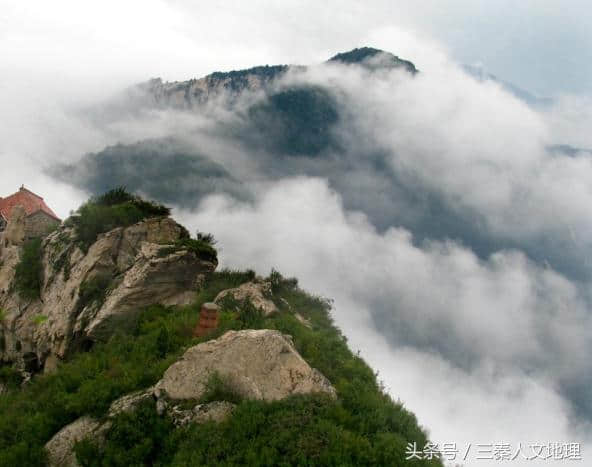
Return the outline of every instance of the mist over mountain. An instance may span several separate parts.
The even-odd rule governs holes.
[[[99,153],[87,155],[80,163],[55,167],[49,171],[58,178],[75,181],[76,185],[95,194],[106,192],[113,186],[127,186],[134,191],[145,193],[152,198],[186,207],[194,206],[196,201],[209,194],[220,192],[247,199],[249,195],[248,191],[241,187],[241,183],[233,178],[223,166],[199,154],[192,145],[184,144],[181,139],[169,137],[155,140],[146,140],[130,145],[117,145],[108,147]]]
[[[91,193],[101,193],[116,183],[160,200],[184,207],[196,206],[208,194],[223,192],[243,201],[252,196],[253,182],[303,175],[324,177],[343,198],[345,209],[362,211],[381,232],[394,225],[410,229],[417,244],[429,239],[452,239],[468,246],[483,260],[500,248],[518,248],[538,263],[547,264],[574,279],[589,279],[591,271],[583,262],[578,247],[560,232],[536,228],[526,234],[517,232],[495,232],[488,227],[488,205],[460,206],[459,201],[464,194],[462,189],[452,193],[444,193],[436,177],[427,184],[421,174],[422,168],[413,154],[418,148],[390,146],[385,140],[391,131],[396,135],[399,129],[389,123],[384,128],[367,128],[365,108],[356,108],[372,97],[372,86],[386,81],[412,79],[418,72],[413,63],[374,48],[364,47],[335,55],[324,64],[313,66],[261,66],[238,71],[212,73],[204,78],[168,84],[155,79],[129,90],[125,96],[102,109],[100,117],[108,120],[120,118],[122,107],[144,109],[135,119],[156,112],[177,111],[196,118],[162,140],[150,139],[129,145],[122,145],[85,156],[81,162],[49,169],[55,177]],[[334,74],[336,64],[346,66],[344,80],[348,73],[367,79],[369,88],[350,89]],[[515,224],[520,216],[531,214],[518,213],[520,207],[508,199],[498,216],[507,217],[501,224]],[[419,148],[423,156],[444,163],[436,140],[433,147]],[[546,157],[566,145],[534,148]],[[209,148],[200,138],[220,142],[224,147]],[[494,76],[480,74],[479,81],[499,83]],[[534,96],[518,93],[519,98],[533,106]],[[409,109],[394,109],[395,116],[403,118]],[[493,181],[499,167],[492,165],[489,175]],[[377,114],[389,110],[373,102]],[[517,186],[508,196],[523,196]],[[462,67],[475,77],[475,69]],[[219,151],[241,155],[221,155]],[[484,167],[475,167],[477,175]]]
[[[499,83],[506,90],[532,107],[542,109],[549,108],[553,103],[553,99],[545,97],[541,97],[533,94],[528,91],[517,86],[509,82],[500,79],[496,76],[488,72],[481,67],[468,65],[463,65],[463,69],[469,74],[481,82],[491,81],[495,83]]]
[[[510,439],[573,437],[587,442],[592,415],[591,368],[586,356],[592,348],[590,309],[592,206],[592,161],[588,153],[557,141],[539,107],[491,78],[475,80],[460,67],[444,64],[439,70],[418,71],[413,63],[377,49],[363,48],[341,53],[320,64],[263,66],[170,83],[156,78],[127,90],[101,106],[88,109],[86,119],[102,131],[123,135],[123,143],[81,156],[79,161],[50,165],[48,172],[58,180],[95,195],[116,184],[176,207],[185,224],[197,229],[206,224],[220,241],[229,265],[267,270],[275,266],[299,277],[308,289],[336,298],[337,322],[356,346],[383,370],[386,384],[433,424],[437,438],[450,431],[460,440],[470,439],[467,424],[479,425],[483,437],[504,431]],[[442,392],[452,394],[442,408],[425,406],[427,400],[439,400]],[[441,382],[426,381],[425,372],[441,375]],[[458,424],[451,422],[449,411],[458,411]]]

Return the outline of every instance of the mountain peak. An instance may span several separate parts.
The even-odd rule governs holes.
[[[339,62],[345,64],[356,64],[365,66],[372,69],[381,68],[403,68],[407,71],[413,74],[417,73],[418,71],[413,63],[409,61],[401,59],[397,56],[389,52],[370,47],[356,48],[346,52],[339,53],[329,59],[328,62]]]

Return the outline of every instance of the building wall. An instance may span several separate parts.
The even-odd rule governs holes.
[[[25,234],[27,239],[31,238],[44,236],[54,229],[59,225],[59,221],[58,221],[41,211],[39,211],[25,218]]]

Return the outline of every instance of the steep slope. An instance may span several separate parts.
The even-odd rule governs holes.
[[[151,139],[128,145],[120,144],[108,147],[97,153],[89,154],[76,164],[62,165],[50,169],[50,173],[61,180],[72,180],[78,186],[92,193],[102,193],[114,186],[123,185],[135,192],[140,192],[163,203],[173,203],[189,208],[206,195],[216,193],[229,193],[238,198],[248,198],[249,194],[247,187],[229,173],[227,169],[220,164],[212,160],[187,142],[178,137],[169,137],[160,139]]]
[[[183,228],[166,216],[146,215],[163,210],[117,189],[84,205],[64,226],[39,243],[39,299],[32,292],[25,301],[23,289],[3,281],[3,310],[0,321],[5,342],[22,339],[20,352],[10,343],[0,370],[0,466],[29,465],[396,465],[406,465],[407,444],[425,445],[428,439],[413,416],[383,392],[372,370],[348,349],[345,339],[331,322],[329,301],[304,293],[294,279],[286,279],[274,270],[267,278],[257,277],[253,271],[214,271],[217,260],[208,235],[189,240]],[[211,335],[193,337],[202,304],[215,301],[220,305],[219,325]],[[28,246],[13,245],[3,250],[3,280],[14,281]],[[101,299],[80,302],[92,272],[108,277],[115,285],[99,289]],[[22,383],[24,352],[37,356],[38,367],[29,366],[26,380]],[[410,465],[439,466],[439,460],[414,460]],[[136,207],[143,206],[143,220],[128,214]],[[49,366],[48,354],[59,358]],[[82,338],[90,345],[73,345]],[[38,320],[40,310],[49,315]],[[69,250],[68,261],[61,256]]]
[[[172,203],[190,208],[209,194],[223,193],[245,201],[253,197],[250,188],[251,178],[260,179],[260,175],[250,176],[250,170],[259,170],[271,178],[305,173],[323,175],[308,159],[323,161],[333,159],[335,171],[350,170],[352,163],[344,159],[346,150],[338,133],[339,125],[351,118],[342,96],[330,87],[312,82],[304,76],[307,70],[330,68],[336,66],[350,66],[369,71],[399,72],[413,76],[418,72],[413,63],[378,49],[365,47],[338,54],[316,67],[285,65],[256,67],[244,70],[213,73],[203,78],[169,83],[156,78],[132,88],[126,94],[99,111],[92,109],[87,114],[97,113],[108,120],[132,113],[132,118],[140,118],[142,111],[153,112],[179,112],[189,119],[197,115],[205,115],[212,121],[203,135],[197,125],[186,133],[179,130],[164,138],[147,139],[133,144],[120,144],[83,156],[79,162],[50,167],[47,172],[55,178],[97,195],[118,183],[166,203]],[[220,153],[233,152],[256,155],[261,160],[251,163]],[[204,135],[206,140],[216,144],[201,144]],[[375,170],[371,165],[364,170]],[[356,157],[361,164],[364,158]]]

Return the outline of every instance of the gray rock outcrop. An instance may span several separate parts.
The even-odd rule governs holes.
[[[194,252],[181,248],[171,247],[184,233],[183,228],[170,218],[155,218],[146,220],[125,228],[121,227],[100,235],[86,253],[76,245],[73,229],[62,227],[44,239],[42,246],[43,277],[39,300],[23,300],[13,289],[15,268],[19,261],[20,249],[11,245],[0,252],[0,306],[4,311],[4,324],[0,329],[0,361],[17,362],[24,366],[27,361],[31,372],[45,367],[50,370],[70,352],[109,335],[114,329],[130,322],[132,317],[144,307],[158,303],[168,305],[190,303],[205,274],[213,271],[217,264],[199,258]],[[90,298],[83,293],[85,289],[100,289]]]
[[[231,297],[238,302],[242,302],[246,300],[250,301],[255,308],[260,310],[265,316],[272,314],[278,311],[277,307],[270,298],[272,294],[271,283],[263,281],[251,281],[243,284],[236,288],[228,289],[220,292],[215,299],[215,303],[221,305],[227,297]]]
[[[190,424],[200,424],[210,422],[220,423],[232,414],[235,404],[225,401],[214,401],[206,404],[198,404],[191,409],[183,409],[176,405],[171,406],[167,409],[167,413],[172,419],[175,426],[180,427]]]
[[[239,395],[247,399],[278,400],[296,394],[320,392],[335,396],[335,390],[328,380],[318,371],[310,367],[296,350],[290,337],[275,330],[263,329],[255,330],[229,331],[220,338],[199,344],[187,350],[181,359],[169,367],[161,380],[157,384],[155,388],[173,400],[193,399],[198,400],[206,393],[208,381],[215,373]]]
[[[48,465],[51,467],[78,467],[76,456],[73,450],[76,443],[88,438],[95,440],[101,439],[108,427],[109,426],[90,417],[85,416],[78,419],[60,430],[45,446],[48,456]]]
[[[22,245],[25,239],[26,227],[25,222],[26,212],[23,206],[17,205],[12,208],[9,222],[8,222],[5,230],[2,234],[0,249],[5,247]]]

